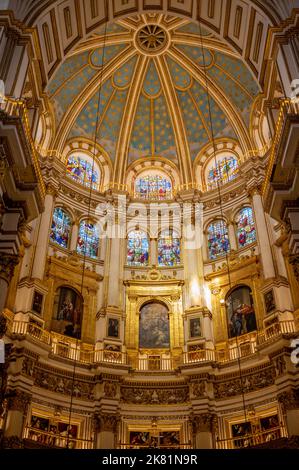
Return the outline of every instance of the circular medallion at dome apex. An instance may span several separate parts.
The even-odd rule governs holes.
[[[162,53],[166,50],[170,43],[170,38],[166,30],[159,25],[155,24],[147,24],[138,30],[135,36],[135,44],[138,49],[144,54],[155,55]]]

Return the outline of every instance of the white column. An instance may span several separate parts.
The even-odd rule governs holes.
[[[230,223],[228,225],[228,231],[230,246],[231,250],[237,250],[238,248],[235,233],[235,227],[232,221],[230,221]]]
[[[51,187],[49,191],[46,195],[45,200],[45,209],[41,216],[40,221],[38,236],[34,257],[34,261],[32,273],[32,277],[38,279],[43,280],[44,275],[47,252],[48,245],[49,241],[49,233],[50,225],[52,220],[54,204],[54,195],[55,193]]]
[[[254,191],[252,196],[252,200],[255,217],[256,226],[261,260],[265,279],[274,278],[275,276],[275,270],[274,266],[272,253],[268,231],[265,216],[261,195],[258,191]]]
[[[121,259],[120,238],[112,238],[110,241],[110,256],[109,273],[108,296],[108,306],[112,306],[119,307],[120,301],[120,265],[122,261]]]
[[[78,236],[79,230],[79,224],[76,220],[73,224],[72,229],[71,237],[70,250],[72,251],[76,251],[77,247]]]
[[[151,238],[150,241],[150,263],[153,267],[153,265],[157,266],[158,265],[157,248],[157,239],[153,238]]]

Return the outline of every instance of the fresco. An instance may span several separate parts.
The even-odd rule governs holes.
[[[170,348],[169,325],[168,310],[166,306],[157,302],[152,302],[142,306],[140,313],[139,336],[139,348]]]

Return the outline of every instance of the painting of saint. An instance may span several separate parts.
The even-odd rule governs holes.
[[[34,291],[32,305],[32,311],[40,315],[42,311],[43,295],[40,293],[36,291]]]
[[[52,330],[58,333],[75,338],[81,338],[82,306],[82,297],[74,290],[67,287],[61,287],[56,294],[54,302],[54,313],[52,321]]]
[[[189,322],[190,328],[190,338],[202,337],[201,336],[201,330],[200,319],[198,318],[192,318],[194,319],[190,319],[190,324]]]
[[[228,332],[229,338],[231,338],[255,331],[257,328],[255,313],[253,302],[251,288],[244,286],[234,289],[228,297],[226,303],[227,312],[228,320]]]
[[[266,312],[267,314],[272,312],[272,311],[276,309],[276,307],[273,290],[271,288],[271,290],[265,293],[264,295],[264,299]]]
[[[162,432],[160,435],[160,447],[165,448],[178,448],[180,444],[180,440],[179,431],[172,431],[170,432]]]
[[[242,422],[244,423],[233,424],[232,427],[232,437],[236,438],[234,441],[234,447],[237,448],[248,447],[251,443],[250,436],[252,432],[251,426],[251,422]]]
[[[130,444],[133,448],[133,446],[137,448],[140,447],[148,446],[150,437],[149,432],[137,431],[138,432],[135,431],[131,432],[130,433]]]
[[[166,306],[158,302],[152,302],[142,306],[140,313],[139,336],[139,348],[169,348],[170,344],[168,310]]]
[[[108,318],[108,336],[118,338],[119,336],[119,320],[115,318]]]

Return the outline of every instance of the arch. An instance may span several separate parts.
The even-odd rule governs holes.
[[[144,172],[149,171],[156,171],[166,175],[171,181],[174,193],[181,183],[180,174],[179,170],[174,163],[167,159],[159,156],[155,157],[156,158],[148,157],[137,160],[128,167],[126,174],[126,184],[128,189],[131,194],[134,194],[134,183],[137,177]]]
[[[71,235],[72,219],[68,212],[60,206],[54,208],[49,238],[51,242],[63,248],[69,248],[69,246]]]
[[[254,305],[253,296],[251,288],[244,284],[239,284],[241,285],[234,286],[227,294],[225,299],[226,307],[227,325],[229,338],[233,338],[257,330],[257,324]]]
[[[149,238],[147,232],[140,230],[132,230],[128,233],[127,240],[127,258],[126,263],[130,266],[147,266],[149,262]]]
[[[81,330],[83,315],[83,308],[84,300],[82,295],[77,290],[70,286],[64,284],[56,289],[53,305],[53,313],[51,325],[51,330],[64,335],[80,339],[81,335]]]
[[[68,139],[63,151],[61,158],[65,165],[69,157],[73,153],[81,153],[88,156],[91,161],[94,159],[96,164],[99,168],[100,173],[100,177],[98,190],[101,192],[108,188],[111,179],[112,173],[112,164],[110,159],[107,153],[99,144],[92,141],[86,138],[81,137],[79,138]]]
[[[172,266],[176,266],[181,264],[181,241],[178,233],[171,228],[162,230],[159,234],[158,241],[158,266],[163,267]]]
[[[214,145],[210,142],[201,149],[194,162],[194,174],[195,180],[201,190],[206,191],[207,189],[206,179],[207,167],[211,162],[212,166],[216,155],[216,159],[221,158],[221,155],[231,155],[238,161],[239,165],[244,161],[244,153],[241,148],[240,144],[234,139],[223,138],[219,138],[214,141]]]
[[[83,152],[79,151],[74,151],[69,154],[66,163],[66,176],[73,181],[78,184],[84,187],[90,188],[90,185],[93,190],[98,190],[100,186],[101,174],[99,166],[90,156]]]
[[[169,314],[169,309],[165,303],[153,299],[153,300],[143,303],[139,310],[139,348],[154,349],[156,348],[161,349],[170,349],[170,337]]]
[[[79,225],[79,230],[78,234],[77,247],[76,249],[78,254],[85,256],[88,258],[96,259],[98,257],[99,243],[99,238],[100,236],[99,231],[98,224],[89,219],[82,219]]]
[[[163,172],[159,170],[146,169],[138,174],[134,181],[134,197],[147,200],[161,200],[172,199],[173,195],[173,187],[172,180]]]

